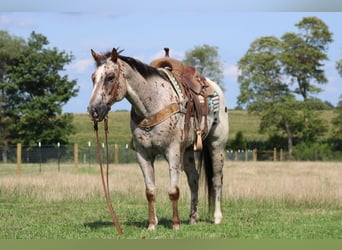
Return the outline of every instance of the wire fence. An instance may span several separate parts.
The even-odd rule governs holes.
[[[62,163],[73,163],[77,161],[76,163],[92,165],[98,163],[98,158],[97,147],[89,144],[88,146],[79,146],[77,143],[72,145],[46,145],[34,146],[36,147],[22,145],[20,156],[18,156],[18,145],[10,145],[6,151],[6,157],[4,157],[4,153],[0,154],[0,162],[5,163],[17,163],[18,157],[21,157],[21,163],[41,163],[41,164],[57,162]],[[272,151],[259,151],[255,149],[251,150],[226,150],[226,160],[237,161],[275,160],[284,160],[284,154],[282,149],[278,150],[276,148]],[[121,164],[130,163],[137,163],[135,153],[129,146],[128,144],[122,145],[115,144],[108,146],[109,163]],[[102,144],[101,149],[101,153],[104,161],[105,153],[105,145]]]
[[[77,163],[93,165],[98,163],[98,155],[96,146],[89,145],[88,147],[84,146],[80,146],[77,144],[72,145],[42,145],[34,147],[22,145],[21,148],[21,153],[18,157],[18,145],[9,146],[6,152],[6,160],[3,152],[0,156],[0,162],[12,163],[16,163],[19,157],[21,157],[21,163],[40,163],[42,164],[55,162],[64,163],[74,163],[76,159]],[[128,145],[116,145],[109,145],[108,149],[109,161],[111,163],[123,164],[124,163],[136,163],[135,152],[128,147]],[[103,143],[100,150],[104,161],[105,153],[105,148]]]
[[[78,144],[70,145],[40,145],[33,147],[19,144],[10,146],[6,151],[5,158],[3,152],[0,155],[0,175],[8,175],[16,174],[18,175],[37,172],[56,171],[68,172],[81,169],[85,171],[91,171],[99,166],[97,147],[92,145],[89,142],[88,146],[79,146]],[[108,146],[108,158],[109,164],[123,165],[128,164],[137,163],[135,152],[130,148],[128,144],[122,145],[113,144]],[[257,161],[257,150],[242,150],[234,151],[226,150],[226,160],[233,161]],[[105,157],[106,153],[105,145],[101,144],[101,150],[102,160],[105,164],[106,160]],[[268,159],[274,157],[274,152],[270,152]],[[156,160],[161,160],[163,159],[160,155]]]
[[[46,145],[28,146],[19,144],[9,146],[6,151],[0,149],[0,174],[10,174],[14,173],[21,174],[21,171],[26,172],[45,171],[49,169],[61,171],[69,171],[72,169],[98,167],[99,163],[97,149],[96,145],[92,145],[89,142],[88,145],[69,144],[67,145]],[[274,148],[273,150],[259,150],[255,149],[241,150],[226,150],[225,160],[230,161],[276,161],[297,160],[289,155],[289,154],[281,149]],[[121,145],[115,144],[108,147],[108,158],[109,164],[118,164],[122,165],[127,164],[137,163],[135,151],[130,148],[128,144]],[[102,161],[106,163],[105,154],[105,145],[102,143],[101,148]],[[315,152],[311,160],[321,160]],[[157,160],[163,159],[160,155]],[[23,168],[20,167],[23,163]]]

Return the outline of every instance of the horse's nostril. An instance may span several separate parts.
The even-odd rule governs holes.
[[[89,114],[92,118],[97,118],[98,117],[98,113],[96,112],[96,108],[92,106],[93,107],[87,107],[87,110]]]
[[[91,118],[94,120],[100,121],[104,119],[108,111],[107,106],[102,104],[98,104],[100,105],[89,106],[88,108],[88,112]]]

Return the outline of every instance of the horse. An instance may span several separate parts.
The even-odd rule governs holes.
[[[200,169],[197,165],[203,166],[207,177],[206,185],[208,191],[209,211],[214,212],[214,224],[220,224],[222,220],[221,201],[223,177],[222,170],[224,165],[225,155],[224,150],[228,137],[228,113],[223,92],[216,83],[207,78],[206,80],[218,96],[217,110],[208,115],[207,123],[208,131],[203,140],[203,148],[199,153],[195,152],[192,146],[195,138],[193,125],[189,126],[189,136],[185,137],[186,116],[184,111],[191,101],[185,97],[178,94],[163,70],[144,63],[131,57],[123,56],[121,51],[114,49],[106,53],[100,54],[91,49],[92,56],[96,64],[96,70],[91,76],[94,85],[87,110],[91,119],[97,123],[105,119],[113,104],[125,98],[132,104],[130,126],[132,134],[132,144],[144,178],[146,197],[148,204],[148,229],[152,230],[156,228],[158,221],[155,205],[156,193],[154,163],[157,155],[162,155],[168,163],[169,169],[169,182],[168,193],[172,206],[172,227],[176,230],[180,228],[180,221],[178,212],[179,188],[179,175],[184,169],[190,190],[190,224],[195,224],[199,221],[198,204],[198,194]],[[140,117],[144,121],[157,120],[156,122],[143,125],[137,121],[136,117]]]

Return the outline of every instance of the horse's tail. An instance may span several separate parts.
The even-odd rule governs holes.
[[[199,170],[200,178],[201,180],[204,177],[206,189],[205,192],[207,196],[208,202],[208,206],[209,214],[212,214],[214,206],[215,198],[214,188],[213,179],[214,172],[213,171],[213,165],[212,158],[208,148],[204,143],[202,151],[200,153],[200,166]],[[204,167],[204,172],[203,170]]]

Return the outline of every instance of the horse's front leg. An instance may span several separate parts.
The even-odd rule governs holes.
[[[167,160],[169,164],[170,184],[169,187],[169,197],[172,203],[173,215],[172,219],[172,223],[173,229],[178,230],[180,227],[180,222],[178,210],[179,190],[178,184],[179,180],[180,158],[180,151],[179,146],[176,146],[176,148],[171,148],[166,156]]]
[[[154,167],[153,162],[154,164],[154,158],[146,157],[141,151],[137,150],[137,159],[138,161],[143,174],[145,183],[146,191],[146,196],[148,203],[148,220],[149,222],[148,229],[153,231],[158,223],[155,206],[155,199],[156,195],[155,186],[155,178]]]

